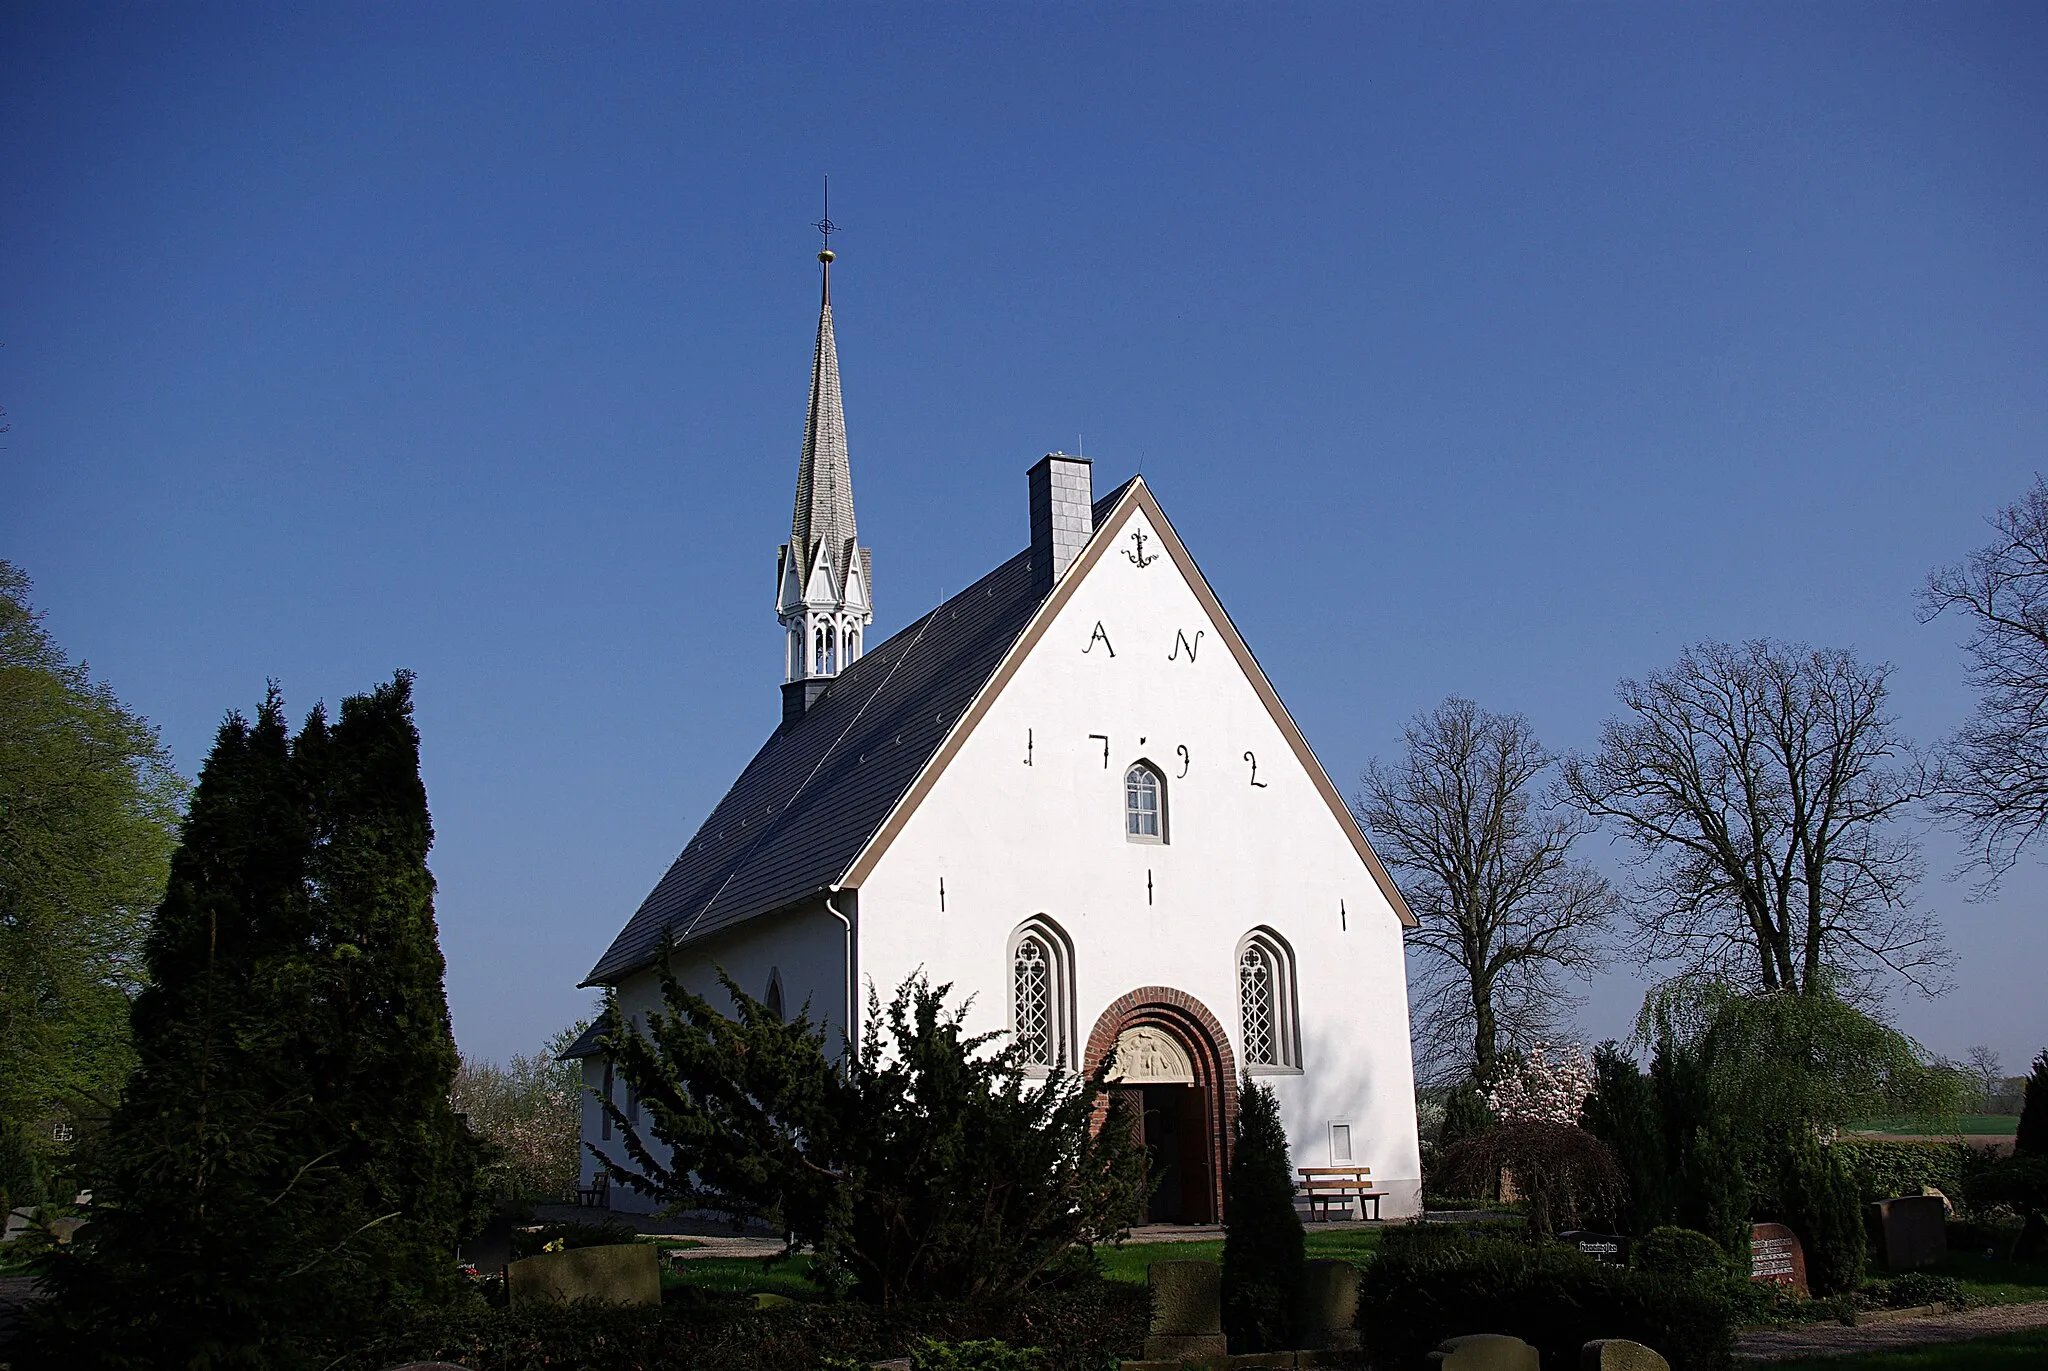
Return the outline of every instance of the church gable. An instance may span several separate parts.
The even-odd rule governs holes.
[[[931,761],[843,879],[851,887],[865,882],[929,798],[945,807],[974,802],[969,790],[1022,800],[1034,790],[1062,795],[1066,784],[1121,792],[1132,768],[1142,768],[1133,792],[1142,807],[1147,785],[1159,792],[1157,819],[1130,818],[1141,831],[1118,836],[1136,842],[1229,842],[1235,824],[1286,808],[1285,834],[1313,831],[1348,844],[1397,920],[1413,926],[1406,904],[1271,686],[1142,480],[1120,490],[1079,556]],[[1053,774],[1077,767],[1095,773],[1094,784],[1073,776],[1054,790]],[[943,779],[964,760],[973,775],[953,785]]]

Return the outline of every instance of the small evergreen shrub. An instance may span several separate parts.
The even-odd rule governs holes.
[[[1719,1244],[1705,1234],[1674,1226],[1661,1226],[1636,1241],[1630,1255],[1632,1265],[1638,1270],[1663,1276],[1690,1279],[1725,1276],[1733,1273],[1729,1257]]]
[[[1867,1261],[1867,1241],[1862,1202],[1855,1179],[1835,1149],[1823,1148],[1810,1133],[1794,1141],[1784,1157],[1782,1189],[1784,1220],[1800,1238],[1804,1252],[1809,1287],[1816,1296],[1849,1294],[1862,1284]]]
[[[2043,1051],[2034,1060],[2024,1088],[2023,1099],[2015,1137],[2015,1155],[2048,1156],[2048,1051]]]
[[[1576,1368],[1583,1343],[1598,1338],[1628,1338],[1656,1349],[1678,1371],[1717,1371],[1732,1364],[1733,1313],[1725,1282],[1696,1281],[1598,1263],[1569,1248],[1485,1239],[1411,1239],[1384,1245],[1363,1272],[1358,1327],[1376,1365],[1417,1367],[1444,1338],[1480,1331],[1508,1333],[1535,1345],[1552,1371]]]
[[[1295,1347],[1305,1260],[1303,1226],[1294,1206],[1293,1177],[1286,1138],[1273,1091],[1248,1079],[1240,1093],[1235,1139],[1226,1192],[1227,1230],[1222,1254],[1221,1291],[1223,1325],[1231,1351],[1242,1353],[1280,1350]]]

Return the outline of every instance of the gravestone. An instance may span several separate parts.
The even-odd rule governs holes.
[[[35,1211],[35,1206],[21,1206],[9,1211],[5,1223],[4,1234],[0,1234],[0,1241],[11,1242],[22,1236],[32,1227]]]
[[[1499,1334],[1475,1334],[1448,1339],[1429,1355],[1429,1365],[1437,1371],[1541,1371],[1540,1356],[1534,1347],[1518,1338]]]
[[[1802,1245],[1793,1230],[1780,1223],[1758,1223],[1753,1225],[1751,1243],[1751,1279],[1786,1285],[1802,1298],[1810,1294]]]
[[[1221,1327],[1220,1267],[1216,1262],[1189,1260],[1151,1262],[1147,1273],[1153,1304],[1152,1320],[1143,1351],[1146,1361],[1200,1361],[1227,1356],[1227,1343]]]
[[[1349,1261],[1315,1259],[1304,1262],[1304,1297],[1302,1311],[1302,1346],[1309,1349],[1350,1351],[1360,1348],[1360,1337],[1355,1325],[1360,1289],[1360,1270]]]
[[[510,1263],[506,1269],[508,1295],[513,1308],[525,1303],[565,1302],[585,1298],[627,1305],[660,1305],[660,1280],[656,1249],[650,1244],[632,1243],[579,1248],[540,1254]]]
[[[1628,1238],[1622,1235],[1580,1230],[1575,1230],[1558,1234],[1559,1241],[1574,1245],[1581,1253],[1604,1263],[1627,1264]]]
[[[1605,1339],[1587,1342],[1581,1349],[1580,1371],[1670,1371],[1669,1362],[1654,1350],[1642,1344],[1624,1339]]]
[[[1917,1195],[1878,1201],[1869,1205],[1867,1211],[1884,1268],[1890,1271],[1906,1271],[1939,1264],[1946,1257],[1945,1204],[1939,1196]]]

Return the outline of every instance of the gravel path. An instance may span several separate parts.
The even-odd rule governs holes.
[[[2048,1326],[2048,1300],[1987,1307],[1967,1312],[1846,1326],[1839,1324],[1811,1324],[1779,1329],[1753,1330],[1739,1335],[1736,1355],[1738,1361],[1758,1363],[1805,1357],[1842,1355],[1958,1341]]]

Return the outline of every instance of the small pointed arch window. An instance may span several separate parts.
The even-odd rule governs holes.
[[[1237,968],[1243,1057],[1248,1069],[1257,1075],[1299,1072],[1301,1061],[1294,958],[1290,947],[1274,930],[1261,927],[1250,931],[1238,945]]]
[[[1167,825],[1165,783],[1161,773],[1148,762],[1140,761],[1127,768],[1124,780],[1125,800],[1125,831],[1128,842],[1163,843],[1167,841]]]
[[[771,967],[762,1005],[777,1021],[786,1020],[783,984],[778,967]]]
[[[1012,933],[1008,953],[1010,1026],[1020,1065],[1027,1074],[1043,1076],[1058,1068],[1072,1068],[1074,1053],[1073,967],[1071,943],[1057,924],[1041,917],[1027,921]]]

